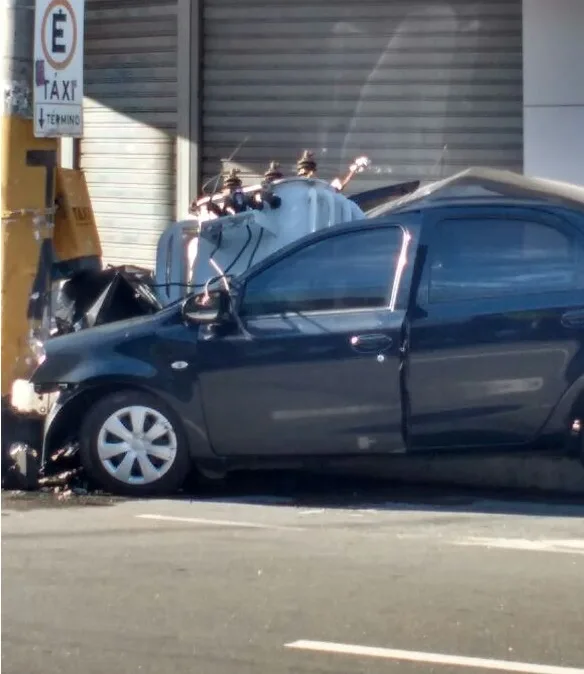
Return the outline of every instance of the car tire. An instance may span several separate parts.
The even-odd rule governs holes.
[[[80,432],[80,456],[82,465],[89,477],[105,490],[118,495],[138,497],[169,494],[175,492],[185,480],[191,464],[187,441],[180,420],[174,412],[157,397],[142,391],[134,390],[125,390],[105,396],[92,406],[83,421]]]

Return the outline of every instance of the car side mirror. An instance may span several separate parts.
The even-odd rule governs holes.
[[[229,313],[230,303],[230,295],[223,289],[210,291],[209,293],[199,293],[188,297],[184,300],[182,308],[182,315],[187,322],[198,324],[211,324],[221,322],[225,316]]]

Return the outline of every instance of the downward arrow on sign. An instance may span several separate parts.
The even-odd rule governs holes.
[[[40,110],[39,121],[39,125],[41,128],[42,129],[44,125],[44,120],[43,109],[41,106]]]

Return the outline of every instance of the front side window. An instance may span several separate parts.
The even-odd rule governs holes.
[[[398,227],[385,227],[335,235],[307,246],[280,260],[250,279],[246,285],[241,307],[241,314],[245,316],[371,308],[387,306],[404,236],[403,230]]]
[[[437,226],[432,250],[430,272],[430,302],[438,302],[495,297],[507,295],[557,291],[579,287],[578,258],[582,255],[579,242],[559,229],[542,223],[516,219],[455,219],[441,221]]]

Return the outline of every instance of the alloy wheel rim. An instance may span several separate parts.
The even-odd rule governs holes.
[[[177,452],[177,439],[173,427],[166,417],[156,410],[145,406],[134,405],[122,408],[108,417],[102,425],[97,440],[97,450],[100,461],[107,472],[118,481],[130,485],[143,485],[155,482],[168,472],[174,463]]]

